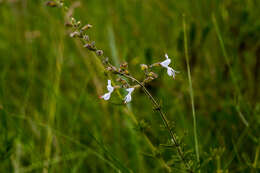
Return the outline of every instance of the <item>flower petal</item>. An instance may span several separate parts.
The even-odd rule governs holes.
[[[170,63],[171,63],[171,59],[167,59],[159,64],[162,65],[160,66],[167,68]]]
[[[126,91],[130,93],[132,93],[134,90],[134,88],[127,88]]]
[[[128,88],[125,90],[129,93],[125,96],[124,100],[126,100],[123,102],[128,103],[130,102],[132,98],[131,95],[134,90],[134,88]]]
[[[100,97],[103,98],[105,100],[109,100],[110,98],[111,93],[109,93],[111,92],[107,93]]]
[[[113,86],[112,88],[111,81],[112,80],[108,80],[107,90],[111,93],[113,92],[114,88]]]
[[[180,72],[176,71],[170,67],[168,67],[167,70],[168,75],[173,77],[174,79],[177,72],[178,73]]]
[[[131,100],[131,94],[127,94],[124,100],[125,100],[125,103],[129,103]]]
[[[108,80],[108,86],[111,86],[111,80]]]

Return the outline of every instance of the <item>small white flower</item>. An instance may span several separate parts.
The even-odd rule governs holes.
[[[165,60],[159,64],[161,65],[161,66],[167,69],[167,73],[170,77],[171,75],[175,80],[175,74],[180,72],[176,71],[170,67],[169,66],[170,62],[171,64],[171,58],[170,60],[167,54],[165,54],[166,60]]]
[[[112,92],[114,91],[114,88],[111,84],[111,80],[108,80],[107,89],[108,91],[109,92],[100,97],[101,98],[103,98],[105,100],[109,100]]]
[[[167,70],[168,75],[173,77],[175,80],[175,76],[177,72],[178,73],[180,72],[176,71],[170,67],[168,67]]]
[[[114,87],[112,87],[111,82],[111,80],[108,80],[107,90],[111,93],[114,91]]]
[[[166,60],[160,63],[161,66],[167,68],[170,63],[171,63],[171,59],[169,59],[167,54],[165,54]]]
[[[134,88],[128,88],[125,90],[129,93],[125,96],[124,100],[126,100],[123,102],[128,103],[130,102],[132,98],[131,95],[134,90]]]

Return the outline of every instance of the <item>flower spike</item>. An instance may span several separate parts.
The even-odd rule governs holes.
[[[124,102],[125,104],[130,102],[132,98],[131,95],[134,90],[134,88],[128,88],[125,90],[129,93],[125,96],[124,100],[126,100]]]
[[[112,92],[114,91],[114,88],[111,84],[111,80],[108,80],[107,89],[108,91],[109,92],[100,97],[101,98],[103,98],[105,100],[109,100]]]
[[[169,66],[170,62],[171,64],[171,59],[169,58],[167,54],[165,54],[166,60],[165,60],[159,64],[161,65],[161,66],[167,69],[167,73],[168,75],[173,77],[175,80],[175,74],[180,72],[176,71],[170,67]]]

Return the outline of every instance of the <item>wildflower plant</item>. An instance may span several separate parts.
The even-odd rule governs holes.
[[[146,87],[147,84],[159,77],[153,70],[155,67],[162,68],[166,68],[168,76],[174,79],[179,72],[175,70],[169,66],[172,60],[169,58],[168,54],[164,54],[166,59],[159,62],[154,63],[150,65],[146,64],[141,64],[140,67],[144,74],[144,78],[141,80],[136,79],[128,70],[128,62],[122,63],[119,68],[110,63],[110,59],[104,55],[104,51],[102,49],[98,49],[95,44],[95,41],[91,40],[88,34],[89,31],[93,26],[89,24],[82,25],[81,21],[76,20],[73,16],[73,7],[69,8],[65,6],[63,0],[56,0],[51,1],[47,1],[46,5],[52,7],[59,7],[64,10],[66,15],[65,20],[65,25],[71,29],[69,36],[73,38],[78,39],[82,42],[82,46],[88,50],[95,53],[97,57],[99,57],[104,67],[106,73],[109,73],[108,77],[115,76],[116,80],[112,82],[112,78],[107,79],[107,92],[103,95],[98,98],[108,101],[113,97],[113,92],[117,89],[124,89],[126,94],[123,99],[121,103],[127,104],[133,100],[133,93],[138,89],[142,89],[147,97],[150,99],[154,107],[153,110],[159,113],[163,123],[164,128],[165,128],[169,135],[168,143],[161,146],[167,146],[178,152],[177,158],[172,157],[175,162],[184,165],[184,169],[188,172],[193,172],[194,168],[193,159],[189,153],[184,151],[184,145],[180,138],[176,134],[174,130],[174,126],[169,122],[161,106],[148,90]],[[171,168],[163,161],[166,165],[168,172],[171,172]],[[146,123],[139,122],[140,128],[146,128],[140,126]]]

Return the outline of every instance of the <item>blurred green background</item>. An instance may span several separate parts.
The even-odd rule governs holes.
[[[121,105],[122,100],[115,93],[109,103],[97,97],[106,92],[107,77],[94,55],[83,48],[79,42],[69,37],[69,31],[64,25],[64,17],[61,9],[47,7],[44,0],[0,0],[0,172],[120,172],[165,172],[160,160],[171,166],[174,172],[183,172],[183,168],[177,169],[178,162],[174,162],[175,151],[160,148],[160,144],[167,143],[168,135],[163,129],[159,115],[152,110],[152,104],[140,89],[133,93],[133,99],[130,105]],[[160,102],[169,120],[175,122],[175,131],[182,138],[188,150],[195,151],[192,112],[188,78],[184,51],[183,22],[183,13],[186,17],[187,34],[197,127],[201,168],[201,172],[258,172],[260,167],[259,151],[260,147],[259,135],[260,129],[260,40],[260,0],[200,0],[196,1],[158,0],[81,0],[81,5],[75,9],[74,17],[84,24],[90,23],[94,26],[89,32],[90,39],[96,41],[97,47],[102,49],[115,65],[125,62],[129,62],[129,71],[140,80],[143,76],[139,65],[143,63],[149,64],[164,60],[164,54],[168,53],[172,60],[172,67],[180,72],[174,80],[168,77],[164,68],[155,70],[161,76],[147,86],[149,90]],[[76,1],[64,1],[68,6]]]

